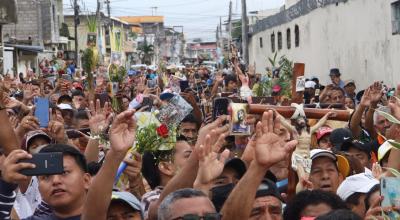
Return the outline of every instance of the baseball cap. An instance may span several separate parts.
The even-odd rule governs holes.
[[[64,94],[66,95],[61,95],[58,99],[57,103],[61,103],[65,101],[70,102],[72,102],[72,97],[68,95]]]
[[[390,144],[389,141],[385,141],[378,149],[378,161],[381,161],[386,155],[393,147],[394,146]]]
[[[277,198],[283,202],[285,202],[284,201],[275,183],[270,180],[266,178],[264,178],[261,183],[257,190],[256,194],[256,198],[267,196],[272,196]]]
[[[331,134],[330,135],[330,141],[332,144],[336,149],[336,150],[340,150],[342,145],[345,141],[352,140],[352,134],[350,130],[346,128],[339,128],[334,130],[333,130]]]
[[[44,132],[45,131],[39,130],[35,130],[33,131],[29,131],[26,135],[25,147],[28,152],[29,152],[29,148],[30,143],[34,138],[38,137],[42,137],[48,140],[50,144],[51,140],[52,141],[51,137]]]
[[[239,158],[232,158],[225,163],[224,168],[224,169],[229,168],[233,169],[235,171],[239,174],[239,178],[241,178],[245,173],[247,168],[246,167],[245,163]]]
[[[75,96],[80,96],[85,97],[84,93],[80,90],[76,90],[74,91],[73,91],[71,96],[72,96],[73,99]]]
[[[330,70],[330,74],[328,75],[333,76],[331,75],[340,76],[341,75],[340,70],[337,68],[333,68]]]
[[[314,149],[310,151],[310,157],[312,161],[318,158],[323,157],[327,157],[331,159],[336,162],[338,170],[343,176],[344,177],[345,177],[349,174],[350,170],[350,165],[348,161],[344,156],[340,155],[335,155],[332,151],[321,149]]]
[[[342,144],[341,149],[343,151],[347,151],[351,148],[349,147],[353,147],[370,155],[371,150],[372,150],[370,145],[363,142],[359,140],[349,140],[347,141],[346,141]]]
[[[160,96],[160,99],[163,101],[167,101],[171,99],[174,95],[173,93],[165,92],[166,93],[162,93]]]
[[[371,174],[367,173],[360,173],[348,177],[341,183],[337,190],[337,194],[341,199],[345,201],[347,199],[352,195],[355,193],[368,193],[371,189],[373,187],[378,184],[379,184],[379,181],[374,178]]]
[[[316,137],[318,141],[323,137],[326,135],[328,135],[332,133],[333,129],[329,127],[322,127],[320,128],[319,128],[316,134]]]
[[[123,201],[136,211],[139,211],[141,215],[141,218],[144,219],[144,213],[141,207],[141,203],[140,202],[135,196],[128,192],[112,192],[111,202],[114,201]]]
[[[62,110],[73,110],[72,106],[69,104],[62,103],[56,106]]]
[[[305,82],[305,88],[310,88],[314,89],[316,85],[316,83],[315,82],[310,80],[310,81]]]
[[[355,84],[354,80],[347,80],[344,82],[344,86],[347,86],[351,84],[355,85]]]

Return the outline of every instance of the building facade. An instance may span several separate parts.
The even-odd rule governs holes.
[[[392,86],[400,81],[400,0],[291,0],[277,13],[257,21],[250,28],[250,63],[256,63],[256,72],[265,72],[265,68],[269,66],[268,57],[272,57],[276,51],[279,55],[284,55],[295,62],[305,63],[305,70],[306,76],[318,76],[322,83],[329,83],[329,68],[340,68],[342,75],[342,79],[354,79],[360,88],[364,88],[374,81],[383,81],[388,85]]]
[[[24,74],[30,69],[38,72],[38,64],[41,60],[46,58],[50,59],[56,54],[57,50],[61,49],[67,42],[66,38],[60,37],[60,29],[63,17],[63,5],[62,0],[16,0],[18,22],[9,24],[3,26],[2,34],[4,45],[4,57],[5,57],[3,66],[4,72],[13,75],[15,75],[20,72]]]

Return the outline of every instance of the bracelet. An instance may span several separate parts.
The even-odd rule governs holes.
[[[90,134],[89,138],[92,140],[97,140],[98,142],[101,138],[101,136],[100,135],[96,135]]]

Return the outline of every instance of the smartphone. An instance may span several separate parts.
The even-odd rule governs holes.
[[[188,87],[189,89],[189,82],[187,81],[180,81],[179,84],[180,82],[180,87],[181,91],[185,91]]]
[[[79,130],[79,131],[87,135],[88,136],[90,136],[90,128],[82,128],[80,129]]]
[[[145,110],[150,111],[152,109],[153,105],[153,99],[149,97],[144,97],[142,102],[141,107],[143,107],[147,106],[147,109]]]
[[[70,139],[74,139],[82,137],[82,134],[76,130],[74,129],[69,129],[71,130],[66,130],[67,137]]]
[[[54,152],[50,153],[41,153],[33,154],[31,159],[26,159],[18,161],[20,162],[31,163],[35,164],[36,167],[32,169],[24,169],[19,172],[22,174],[28,176],[35,176],[50,175],[61,174],[64,172],[63,161],[63,154],[60,152]]]
[[[148,79],[147,82],[147,87],[152,89],[157,87],[157,81],[153,79]]]
[[[230,102],[230,101],[228,98],[224,97],[220,98],[215,98],[213,102],[213,111],[212,115],[214,121],[215,120],[220,116],[223,115],[227,115],[229,114],[228,109]]]
[[[72,81],[72,79],[71,75],[67,74],[62,74],[62,79],[69,81]]]
[[[48,127],[49,119],[50,121],[49,108],[49,102],[48,98],[37,97],[35,100],[35,113],[34,115],[37,119],[38,117],[39,123],[41,128],[45,128]]]
[[[381,205],[383,207],[389,207],[387,206],[395,207],[393,206],[399,207],[400,205],[400,187],[399,189],[400,181],[400,177],[382,177],[380,186],[381,188],[381,194],[384,198]],[[397,211],[393,211],[388,213],[388,217],[392,220],[395,220],[400,219],[400,215]]]

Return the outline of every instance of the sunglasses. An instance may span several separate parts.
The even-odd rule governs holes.
[[[221,215],[218,213],[208,213],[203,216],[201,216],[194,214],[189,214],[172,219],[174,220],[219,220],[221,219]]]

